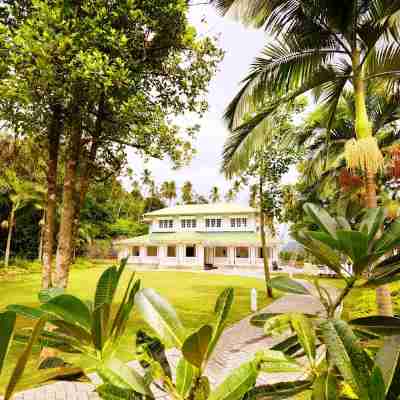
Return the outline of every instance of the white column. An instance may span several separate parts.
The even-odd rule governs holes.
[[[228,264],[230,265],[234,265],[235,255],[235,247],[230,246],[229,248],[228,246]]]
[[[197,257],[197,261],[200,267],[203,267],[204,265],[204,247],[201,245],[196,245],[196,249],[197,253],[196,255]]]

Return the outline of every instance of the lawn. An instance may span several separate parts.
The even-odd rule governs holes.
[[[160,272],[137,272],[137,278],[141,280],[143,287],[151,287],[155,289],[172,303],[176,309],[184,325],[191,331],[210,319],[216,298],[223,289],[228,286],[233,287],[235,292],[235,299],[229,319],[229,325],[240,320],[250,313],[250,289],[255,287],[258,291],[259,306],[266,306],[266,302],[263,281],[255,278],[208,274],[182,271]],[[17,281],[10,281],[4,280],[0,281],[0,310],[12,303],[34,306],[38,305],[37,293],[40,288],[40,274],[35,273],[22,276]],[[92,299],[97,279],[105,267],[95,267],[88,269],[76,269],[71,272],[69,293],[76,295],[83,299]],[[126,361],[132,358],[130,351],[133,344],[133,334],[137,329],[145,327],[144,323],[135,313],[129,322],[127,334],[121,346],[121,355]],[[19,346],[12,348],[7,363],[8,368],[0,379],[0,392],[4,389],[4,385],[18,355],[23,349]],[[122,281],[122,287],[117,295],[117,299],[121,298],[123,290],[131,273],[125,272]],[[26,327],[31,322],[19,319],[19,327]]]

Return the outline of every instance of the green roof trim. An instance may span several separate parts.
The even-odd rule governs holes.
[[[144,214],[145,218],[168,216],[180,216],[203,215],[220,215],[229,214],[233,215],[238,214],[257,214],[257,210],[252,207],[229,203],[214,203],[212,204],[188,205],[181,205],[173,207],[169,207],[158,210]]]
[[[259,233],[253,232],[179,232],[175,233],[155,233],[117,241],[113,243],[118,246],[131,245],[135,246],[146,245],[157,245],[180,244],[200,244],[207,247],[224,246],[261,246],[261,241]],[[277,244],[277,240],[267,240],[267,245]]]

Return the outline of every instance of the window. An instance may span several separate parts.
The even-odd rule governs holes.
[[[173,227],[173,220],[171,219],[169,220],[159,220],[159,228],[162,229],[172,229]]]
[[[176,246],[168,246],[167,251],[167,257],[176,257]]]
[[[147,253],[146,253],[148,257],[157,257],[158,253],[158,248],[155,246],[150,246],[148,247],[147,248]]]
[[[185,255],[187,258],[191,258],[196,257],[196,247],[194,246],[186,246],[185,251]]]
[[[246,227],[247,225],[247,218],[243,217],[239,217],[235,218],[231,218],[230,223],[231,221],[231,227],[234,228]]]
[[[215,250],[215,257],[217,257],[226,258],[227,256],[227,248],[225,247],[216,247]]]
[[[131,255],[135,257],[141,256],[140,255],[140,248],[137,246],[133,246],[135,247],[132,247],[131,251]]]
[[[249,249],[246,247],[237,247],[236,250],[236,257],[239,258],[248,258],[249,256]]]
[[[197,224],[197,223],[196,219],[182,219],[181,222],[181,227],[184,228],[196,228]]]
[[[259,258],[263,258],[263,248],[261,247],[260,246],[257,250],[257,257]]]
[[[222,226],[222,219],[220,218],[207,218],[206,221],[206,228],[221,228]]]

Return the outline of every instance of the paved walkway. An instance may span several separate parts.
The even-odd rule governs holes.
[[[212,386],[218,385],[231,371],[242,363],[250,359],[255,352],[270,347],[273,343],[273,339],[264,337],[263,330],[249,324],[249,316],[225,330],[206,369],[206,374],[210,379]],[[98,396],[94,391],[94,386],[87,383],[60,382],[19,393],[14,399],[19,400],[99,400]],[[321,305],[314,297],[299,295],[285,295],[261,311],[263,312],[300,312],[311,313],[324,312]],[[293,376],[275,374],[273,377],[264,375],[259,378],[259,383],[265,383],[267,378],[270,384],[273,378],[277,380],[293,379]],[[171,365],[175,366],[180,356],[179,351],[174,349],[168,351],[167,355]],[[167,397],[162,393],[155,393],[159,399]],[[127,363],[135,368],[139,368],[137,362]],[[95,383],[98,378],[93,373],[91,377]]]

